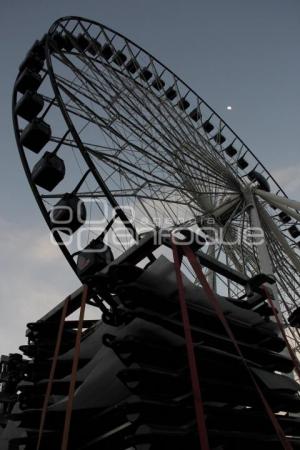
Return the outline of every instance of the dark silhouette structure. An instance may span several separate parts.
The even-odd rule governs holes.
[[[38,321],[27,325],[27,344],[20,347],[21,353],[1,357],[0,425],[0,449],[47,450],[127,450],[197,449],[208,450],[268,450],[300,448],[300,408],[299,385],[292,376],[294,367],[299,368],[283,329],[281,334],[276,322],[289,326],[294,348],[298,345],[299,312],[295,298],[298,282],[294,253],[298,245],[297,212],[290,216],[275,205],[257,198],[273,191],[285,195],[274,179],[248,148],[214,111],[181,80],[151,55],[123,36],[98,23],[77,17],[66,17],[55,22],[47,34],[33,45],[20,66],[13,94],[13,115],[16,138],[25,171],[37,202],[48,225],[67,260],[83,285]],[[253,218],[253,210],[260,215],[275,275],[266,274],[254,240],[249,244],[242,234]],[[215,229],[224,231],[223,242],[206,251],[213,232],[205,227],[210,218]],[[290,235],[289,248],[277,244],[266,217],[273,221],[282,236]],[[101,319],[84,319],[85,305],[91,305],[102,315]],[[140,234],[136,226],[145,216],[151,225]],[[173,229],[180,226],[179,241],[174,242]],[[239,244],[230,242],[242,230]],[[168,227],[156,220],[170,218]],[[275,280],[281,297],[275,295]],[[79,318],[70,315],[78,311]]]

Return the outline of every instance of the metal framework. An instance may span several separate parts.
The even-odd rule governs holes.
[[[214,239],[213,254],[218,261],[250,278],[264,270],[266,266],[261,259],[266,259],[277,281],[278,300],[286,326],[288,317],[299,304],[299,218],[299,203],[288,200],[284,192],[268,171],[247,146],[213,109],[175,74],[153,56],[127,38],[105,26],[80,17],[66,17],[55,22],[45,36],[33,46],[21,67],[13,93],[13,115],[15,132],[23,165],[35,197],[46,221],[71,266],[77,271],[76,258],[79,252],[104,230],[105,239],[116,257],[138,240],[140,234],[157,228],[171,230],[179,227],[191,230],[209,242]],[[42,78],[38,91],[44,105],[38,117],[51,126],[51,137],[42,149],[59,156],[64,162],[66,170],[64,179],[48,193],[34,181],[33,171],[38,159],[24,144],[24,134],[27,124],[18,112],[18,105],[24,92],[20,92],[20,78],[27,64]],[[86,204],[87,220],[70,242],[60,226],[54,226],[50,213],[66,193],[74,193]],[[220,293],[239,298],[245,294],[240,285],[217,274],[212,283]],[[256,223],[262,228],[266,242],[263,258],[256,238],[249,234],[249,229],[255,225],[251,211],[255,211]],[[297,330],[290,329],[293,346],[297,349],[299,338]],[[202,249],[209,254],[212,247],[206,244]]]
[[[176,290],[175,266],[163,255],[143,270],[140,263],[158,249],[156,232],[149,232],[137,243],[97,273],[90,282],[73,293],[35,323],[30,323],[27,330],[28,344],[20,347],[27,359],[18,354],[3,358],[0,362],[2,389],[0,400],[2,425],[8,424],[0,436],[0,448],[49,450],[54,448],[95,450],[100,447],[122,450],[151,448],[157,450],[163,447],[179,450],[186,447],[197,450],[199,446],[186,353],[183,326]],[[203,410],[206,417],[201,426],[207,428],[208,443],[200,449],[230,450],[234,448],[279,450],[282,442],[285,449],[300,448],[299,421],[300,400],[298,395],[299,385],[287,375],[293,370],[293,361],[282,352],[286,342],[278,335],[276,323],[265,319],[268,314],[267,293],[263,286],[274,281],[264,274],[249,278],[204,253],[194,244],[190,250],[200,265],[241,286],[247,293],[246,301],[227,298],[210,293],[193,284],[181,273],[187,311],[190,318],[190,330],[193,334],[190,350],[194,353],[196,370],[203,390]],[[101,320],[85,320],[82,313],[77,321],[69,317],[78,310],[83,311],[85,303],[96,305],[97,294],[108,299],[112,295],[117,301],[115,307],[104,313]],[[269,419],[264,413],[256,389],[260,391],[270,406],[269,413],[282,430],[283,436],[279,441]],[[231,341],[220,322],[209,299],[213,294],[219,310],[235,338]],[[165,248],[174,247],[174,236],[162,239]],[[253,385],[249,375],[257,380]],[[177,275],[181,268],[177,265]]]

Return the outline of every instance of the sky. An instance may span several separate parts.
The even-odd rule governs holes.
[[[299,200],[300,196],[300,85],[299,81],[300,67],[299,49],[300,45],[300,4],[298,0],[105,0],[8,0],[0,0],[0,134],[1,138],[0,191],[0,355],[17,351],[19,345],[25,344],[26,323],[36,320],[77,287],[79,283],[59,250],[50,244],[48,229],[35,202],[21,165],[14,137],[11,116],[11,95],[19,64],[34,41],[42,36],[57,18],[69,15],[77,15],[98,21],[122,33],[153,54],[183,79],[221,115],[249,146],[291,197]]]

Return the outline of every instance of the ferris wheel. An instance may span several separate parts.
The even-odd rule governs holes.
[[[15,85],[13,99],[13,114],[16,137],[25,171],[37,202],[48,225],[71,266],[81,277],[89,268],[82,264],[81,254],[105,243],[111,249],[102,256],[110,260],[129,248],[144,233],[151,230],[190,229],[205,242],[201,250],[229,267],[251,277],[261,272],[272,273],[277,280],[274,290],[285,324],[289,326],[288,317],[299,305],[300,273],[300,203],[289,199],[267,169],[247,146],[214,110],[185,83],[157,59],[127,38],[101,24],[78,17],[66,17],[55,22],[46,35],[34,44],[21,65]],[[230,297],[242,297],[241,287],[215,274],[207,272],[214,289]],[[290,329],[295,348],[299,342],[298,329]]]

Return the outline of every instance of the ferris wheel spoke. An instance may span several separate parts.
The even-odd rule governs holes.
[[[90,66],[86,65],[82,67],[77,67],[74,61],[62,51],[60,51],[59,54],[56,54],[55,57],[60,63],[66,65],[75,75],[75,79],[69,82],[69,86],[76,86],[75,80],[78,79],[79,82],[81,82],[81,87],[78,93],[82,94],[82,89],[86,89],[85,95],[87,95],[87,91],[91,95],[94,100],[93,95],[97,95],[99,92],[99,86],[97,83],[99,82],[99,78],[95,78],[90,76]],[[102,94],[106,94],[108,99],[111,97],[111,96],[107,90],[105,90],[105,86],[103,86]],[[78,83],[77,86],[78,89]]]
[[[82,111],[79,107],[74,106],[73,103],[71,106],[69,102],[66,102],[65,105],[66,110],[73,116],[77,116],[79,118],[86,119],[84,120],[89,120],[89,117],[84,115]],[[54,102],[53,101],[52,106],[59,108],[59,106],[58,102]],[[45,100],[48,101],[52,99],[48,99],[44,96],[43,95],[44,102]]]
[[[144,171],[141,173],[136,172],[133,165],[129,164],[125,161],[121,164],[119,160],[118,164],[118,168],[121,169],[126,170],[129,174],[133,175],[137,178],[140,179],[145,182],[149,182],[148,178],[147,180],[147,175],[151,175],[151,173],[148,173]],[[176,185],[169,182],[169,180],[165,180],[162,178],[152,174],[151,184],[156,184],[161,186],[164,187],[176,188]],[[109,157],[103,155],[99,155],[99,153],[95,154],[92,155],[99,159],[109,166],[114,169],[115,168],[115,164],[113,160]]]
[[[259,212],[264,222],[266,227],[269,228],[270,231],[276,240],[279,242],[285,253],[292,263],[296,270],[300,272],[300,260],[296,253],[291,249],[282,233],[280,232],[274,223],[272,219],[267,213],[260,205],[258,202],[258,204]]]
[[[278,282],[281,283],[287,284],[289,285],[289,289],[293,290],[295,288],[295,281],[291,277],[291,273],[288,268],[283,266],[282,261],[282,256],[284,256],[281,251],[280,247],[276,246],[272,247],[275,243],[271,240],[273,239],[268,238],[268,243],[272,253],[272,260],[273,260],[277,275]],[[294,283],[294,286],[291,282],[292,279]]]
[[[152,101],[153,96],[147,97],[147,101],[145,101],[145,97],[147,94],[147,90],[142,87],[140,101],[142,98],[142,106],[146,103],[147,107],[150,103],[158,108],[153,117],[157,117],[157,121],[159,118],[159,124],[163,123],[162,122],[162,118],[166,121],[167,125],[167,130],[168,134],[171,126],[170,121],[170,115],[175,121],[175,127],[172,127],[172,134],[176,134],[178,129],[180,130],[180,134],[177,138],[181,139],[181,136],[184,131],[181,127],[183,123],[185,124],[177,114],[173,114],[175,109],[169,107],[169,103],[164,101],[156,102]],[[204,140],[202,135],[197,134],[198,141],[201,140],[205,146],[208,142]],[[188,134],[185,134],[188,143],[190,141],[189,137],[191,136],[191,128],[188,129]],[[163,107],[166,112],[167,116],[163,115],[163,118],[161,112]],[[210,148],[206,148],[206,152],[209,153]],[[219,161],[216,157],[214,161]],[[131,89],[130,92],[136,92]]]
[[[103,118],[101,116],[100,120],[103,122]],[[68,96],[69,94],[71,97],[71,94],[73,98],[73,95],[68,92]],[[76,99],[77,103],[80,103],[78,99]],[[65,92],[67,90],[63,87],[62,87]],[[92,113],[93,114],[95,114],[93,110]]]
[[[236,206],[233,209],[222,230],[222,240],[219,246],[218,252],[216,254],[216,258],[219,259],[221,253],[224,249],[224,245],[227,245],[228,243],[226,240],[227,235],[230,234],[232,235],[233,230],[232,229],[232,223],[233,219],[242,206],[243,205],[243,201],[241,198],[241,200],[237,202]],[[243,256],[243,251],[242,253],[243,265],[245,268],[245,262]]]
[[[243,270],[241,270],[247,274],[245,275],[247,275],[259,272],[259,267],[257,259],[251,252],[251,248],[248,247],[244,245],[243,252],[242,252],[240,247],[237,243],[235,244],[229,244],[229,247],[233,249],[235,252],[235,254],[241,262],[240,263],[240,269],[242,266]]]
[[[127,170],[131,175],[134,175],[143,181],[151,184],[174,188],[176,188],[176,184],[167,179],[167,183],[163,177],[160,177],[151,172],[145,170],[139,170],[138,173],[134,164],[130,163],[126,160],[120,159],[119,157],[117,163],[114,158],[107,155],[104,155],[98,152],[93,152],[92,150],[91,154],[95,157],[99,159],[109,165],[113,168],[117,165],[119,169]],[[190,194],[198,192],[190,190],[192,189],[187,190],[181,188],[182,192],[187,192]],[[172,171],[171,173],[172,177],[173,178]],[[148,175],[151,178],[147,178]]]
[[[253,273],[257,273],[259,270],[259,265],[254,247],[249,243],[244,240],[241,247],[240,242],[232,224],[228,227],[227,235],[228,233],[227,239],[223,236],[224,245],[223,249],[226,254],[229,248],[228,256],[233,260],[234,264],[238,264],[235,267],[236,269],[246,273],[246,275]],[[232,258],[232,251],[233,255],[234,261]]]
[[[256,189],[256,193],[261,197],[266,200],[272,203],[273,201],[276,206],[281,207],[278,205],[281,205],[285,207],[290,208],[296,211],[300,210],[300,202],[284,197],[280,197],[280,196],[269,193],[270,192],[263,191],[260,189]]]
[[[299,280],[293,266],[289,262],[286,258],[284,253],[281,247],[272,237],[271,233],[266,233],[270,251],[272,252],[272,260],[275,264],[276,271],[278,275],[279,282],[283,282],[289,284],[292,293],[296,287],[299,288],[300,284]]]
[[[141,102],[141,98],[136,96],[135,94],[134,99],[132,99],[133,93],[135,93],[137,89],[133,89],[132,83],[130,86],[130,89],[128,89],[128,86],[124,84],[124,78],[120,77],[118,71],[113,71],[111,75],[117,77],[118,75],[118,80],[123,86],[125,92],[126,90],[126,98],[128,101],[128,97],[132,101],[130,107],[134,107],[136,111],[141,117],[145,118],[145,114],[144,114],[142,109],[138,109],[137,103],[133,103],[133,100],[138,100]],[[172,134],[170,134],[170,127],[171,125],[170,120],[170,116],[167,121],[168,125],[168,129],[165,128],[169,135],[173,136],[174,135],[181,139],[181,136],[178,132],[178,126],[180,130],[180,123],[176,121],[176,127],[172,127]],[[163,119],[166,120],[166,118],[162,116],[161,111],[157,110],[155,115],[149,108],[146,108],[148,113],[150,113],[154,119],[159,118],[158,122],[161,127],[163,124]],[[142,85],[140,87],[142,94],[142,102],[141,106],[145,106],[145,102],[144,98],[147,93]],[[147,105],[151,102],[151,104],[155,106],[155,105],[151,100],[151,98],[148,98],[146,103]],[[98,75],[98,69],[96,72],[97,76],[95,79],[99,80]],[[110,84],[110,87],[113,88],[113,84]],[[136,82],[134,86],[139,86]],[[154,127],[154,123],[152,123],[152,127]],[[127,101],[127,105],[129,104]],[[160,136],[161,138],[161,131]]]
[[[239,253],[231,244],[228,244],[223,247],[225,253],[228,257],[229,261],[230,259],[233,264],[233,267],[237,270],[241,272],[243,272],[243,268]]]
[[[271,233],[266,232],[266,235],[268,239],[271,250],[273,252],[272,256],[274,260],[277,264],[276,268],[279,273],[281,270],[289,272],[289,276],[293,281],[295,283],[300,287],[299,275],[298,274],[294,267],[286,257],[284,251],[277,241],[274,240],[272,235],[269,234]],[[284,264],[281,263],[284,261]]]
[[[285,322],[288,324],[287,320],[289,312],[290,311],[295,307],[296,303],[291,294],[290,289],[290,285],[283,279],[278,277],[276,280],[277,286],[279,286],[280,298],[282,307],[282,311]],[[284,273],[280,275],[284,276]],[[281,293],[284,292],[284,295]]]
[[[299,274],[295,268],[295,264],[294,263],[286,252],[286,245],[282,245],[283,240],[278,240],[277,235],[279,231],[274,234],[274,227],[270,226],[270,220],[266,220],[267,214],[264,210],[262,221],[265,228],[265,234],[268,244],[269,251],[275,268],[275,275],[277,280],[277,284],[281,287],[280,292],[280,297],[283,305],[283,312],[289,313],[293,308],[297,306],[298,295],[297,294],[300,285],[299,280]],[[261,205],[259,210],[262,210]]]
[[[140,127],[140,130],[143,136],[145,133],[146,129],[142,127],[141,129]],[[156,144],[158,144],[161,148],[161,142],[159,142],[156,140],[155,139]],[[170,154],[170,150],[167,148],[164,149]],[[149,136],[149,135],[148,136],[151,140],[152,136]],[[141,138],[142,136],[140,135],[137,137]],[[151,126],[151,123],[150,124]],[[153,149],[153,146],[152,147]]]
[[[276,202],[272,200],[269,200],[265,199],[269,205],[275,207],[285,213],[288,217],[292,217],[298,222],[300,222],[300,214],[295,210],[281,202]],[[261,195],[259,196],[263,198]]]

